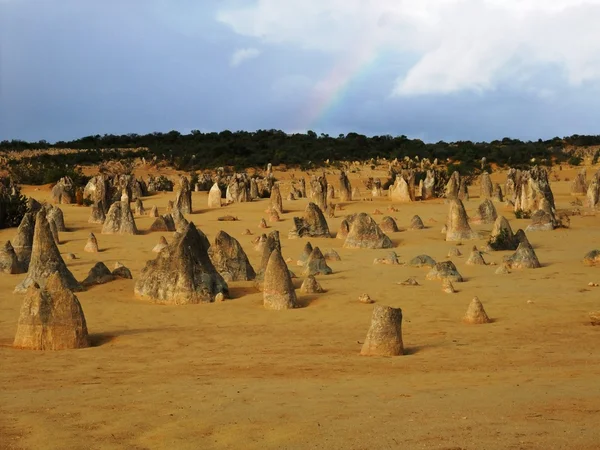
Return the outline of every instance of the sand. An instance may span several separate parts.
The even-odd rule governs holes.
[[[0,449],[600,449],[600,328],[589,325],[588,312],[599,309],[600,288],[588,287],[588,281],[600,282],[600,269],[581,264],[584,254],[600,245],[596,238],[600,224],[600,215],[571,217],[571,229],[527,233],[543,267],[495,276],[496,266],[467,266],[465,256],[452,258],[467,282],[454,284],[459,293],[449,296],[442,292],[440,282],[424,280],[427,269],[372,264],[374,258],[386,256],[389,250],[344,249],[340,239],[309,239],[315,247],[336,249],[343,260],[328,263],[335,273],[317,278],[327,293],[307,295],[297,290],[299,301],[307,307],[286,311],[266,311],[252,282],[229,282],[232,298],[222,303],[181,306],[154,305],[134,298],[133,284],[162,233],[171,241],[171,233],[147,232],[153,219],[135,217],[142,236],[101,235],[101,225],[87,223],[90,208],[62,205],[68,232],[61,233],[61,254],[75,253],[79,259],[65,262],[79,281],[98,260],[112,269],[116,260],[130,268],[135,280],[119,280],[78,293],[94,346],[86,349],[52,352],[23,351],[12,348],[22,296],[11,292],[24,275],[0,274]],[[429,229],[389,234],[402,263],[421,253],[442,261],[456,243],[445,242],[441,230],[448,210],[442,199],[394,206],[400,211],[389,213],[404,231],[417,213]],[[249,242],[262,231],[257,226],[270,200],[207,210],[207,193],[194,193],[191,220],[212,239],[221,228],[239,240],[256,269],[261,258]],[[358,303],[360,293],[368,293],[377,303],[402,308],[405,356],[386,358],[358,356],[370,323],[373,305]],[[294,215],[301,215],[307,200],[286,201],[288,172],[275,174],[284,181],[282,222],[268,224],[281,232],[283,258],[291,258],[290,269],[300,275],[302,269],[294,265],[307,239],[286,239]],[[390,200],[348,202],[336,218],[327,220],[334,233],[345,213],[385,211]],[[494,323],[473,326],[462,323],[462,317],[473,296],[479,296]],[[570,208],[569,182],[552,182],[558,208]],[[147,212],[156,204],[162,214],[175,193],[163,193],[143,199]],[[499,214],[506,215],[515,231],[530,222],[518,219],[502,205],[496,205]],[[50,196],[48,187],[24,187],[24,193],[42,201]],[[97,235],[100,253],[84,253],[83,249],[90,231]],[[472,216],[479,202],[476,185],[465,209]],[[500,263],[507,251],[486,254],[486,261]],[[414,276],[422,286],[401,286],[395,283]],[[16,229],[0,230],[0,242],[13,238]],[[241,221],[220,223],[217,218],[230,213]],[[472,226],[474,230],[489,234],[492,224]],[[491,180],[504,182],[504,173],[494,173]],[[483,246],[483,240],[465,242],[465,246]],[[353,187],[359,183],[355,174],[349,174]],[[560,172],[573,178],[576,170]],[[247,227],[255,236],[241,235]],[[337,187],[336,174],[329,177]],[[294,279],[297,289],[303,280]]]

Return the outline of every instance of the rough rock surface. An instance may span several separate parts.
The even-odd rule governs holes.
[[[478,297],[474,297],[469,305],[463,320],[465,323],[474,324],[483,324],[491,322],[485,311],[483,306]]]
[[[330,238],[331,236],[327,222],[320,208],[315,203],[311,202],[307,205],[303,218],[294,217],[294,228],[289,232],[288,237],[290,238],[303,237],[323,237]]]
[[[134,218],[128,200],[117,202],[112,204],[107,214],[102,230],[102,234],[127,234],[136,235],[138,232]]]
[[[48,278],[44,287],[40,288],[38,284],[34,283],[28,288],[21,307],[15,339],[13,345],[18,348],[38,350],[56,350],[82,348],[89,347],[88,333],[85,317],[78,299],[64,282],[64,277],[55,271]]]
[[[376,305],[373,310],[371,324],[361,350],[360,354],[364,356],[396,356],[404,354],[404,350],[402,336],[402,310],[399,308],[393,308],[381,305]]]
[[[229,281],[246,281],[253,280],[256,274],[248,259],[246,254],[238,241],[224,231],[219,231],[215,238],[214,244],[209,249],[208,253],[212,262],[216,269],[223,278]]]
[[[46,212],[42,208],[36,215],[34,236],[30,261],[26,278],[15,288],[15,292],[25,292],[29,287],[35,283],[42,287],[44,287],[49,276],[57,272],[62,279],[62,284],[74,291],[81,291],[82,287],[69,270],[61,256],[56,243],[52,235],[49,224],[46,218]]]
[[[209,246],[206,237],[197,230],[193,223],[189,223],[185,230],[180,233],[176,233],[171,244],[157,255],[156,259],[147,262],[136,282],[134,291],[137,296],[159,303],[179,305],[214,301],[217,294],[222,293],[226,296],[228,292],[228,286],[209,259],[208,252]]]
[[[296,294],[289,271],[281,254],[279,249],[274,249],[271,253],[267,264],[264,276],[263,295],[263,304],[265,309],[276,310],[292,309],[298,307]]]
[[[344,244],[344,248],[367,248],[371,249],[388,248],[392,248],[393,244],[389,237],[381,231],[381,230],[374,220],[367,213],[359,213],[353,218],[347,235]]]

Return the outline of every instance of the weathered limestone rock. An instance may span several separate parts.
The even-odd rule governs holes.
[[[489,224],[494,222],[497,218],[497,212],[495,207],[490,199],[486,198],[478,207],[474,217],[471,220],[472,223],[481,224]]]
[[[392,201],[404,203],[411,202],[412,200],[409,190],[408,182],[398,173],[395,180],[394,185],[391,186],[389,190]]]
[[[493,196],[493,187],[489,173],[484,171],[481,175],[480,180],[480,198],[487,199],[491,199]]]
[[[450,279],[446,278],[442,278],[442,290],[443,292],[448,294],[452,294],[456,293],[456,291]]]
[[[466,262],[467,265],[486,265],[482,252],[478,250],[476,246],[473,246],[473,248]]]
[[[124,201],[116,202],[111,205],[102,229],[102,234],[127,234],[136,235],[138,232],[132,212],[128,200]]]
[[[399,232],[399,229],[395,220],[390,216],[384,216],[379,226],[382,231],[386,233]]]
[[[454,257],[459,257],[463,255],[458,247],[452,247],[449,251],[447,255],[447,257],[451,258]]]
[[[140,216],[142,216],[146,214],[145,209],[142,200],[139,198],[137,198],[135,204],[135,213]]]
[[[459,191],[460,185],[460,175],[457,171],[453,172],[448,181],[445,188],[444,197],[450,200],[453,199],[457,199]]]
[[[466,212],[462,201],[458,199],[453,199],[449,201],[451,202],[446,225],[446,241],[457,241],[474,239],[478,239],[480,236],[470,228]]]
[[[267,237],[263,247],[260,264],[259,268],[257,272],[257,280],[259,283],[259,287],[263,279],[266,268],[270,258],[271,254],[274,250],[278,250],[281,254],[281,245],[279,236],[279,232],[275,230],[270,233]]]
[[[554,199],[548,178],[548,172],[544,169],[536,166],[528,171],[517,172],[515,188],[515,194],[514,211],[521,211],[531,212],[540,209],[540,201],[545,198],[553,211],[555,208]]]
[[[420,230],[425,228],[424,224],[421,218],[417,215],[416,215],[412,217],[409,229],[414,230]]]
[[[389,237],[381,231],[381,230],[374,220],[367,213],[359,213],[351,219],[350,227],[344,243],[344,248],[368,248],[372,249],[387,248],[392,248],[393,244]]]
[[[426,177],[423,183],[422,191],[421,192],[421,196],[423,200],[427,200],[431,199],[435,197],[435,182],[436,184],[435,176],[435,172],[432,170],[428,170]]]
[[[72,204],[75,197],[75,187],[73,181],[68,177],[62,177],[51,190],[51,197],[53,202],[59,204]]]
[[[102,224],[104,223],[106,218],[105,214],[104,209],[101,202],[92,205],[90,212],[90,216],[88,220],[88,223]]]
[[[345,172],[341,170],[339,178],[339,187],[340,201],[345,202],[352,200],[352,190],[350,182]]]
[[[238,241],[224,231],[219,231],[215,238],[214,244],[209,248],[208,253],[211,260],[216,269],[223,278],[228,281],[246,281],[253,280],[256,274],[248,259],[246,254]]]
[[[479,297],[474,297],[469,305],[469,306],[463,319],[464,322],[470,324],[483,324],[491,322],[484,309],[482,304],[478,298]]]
[[[358,187],[354,187],[352,190],[352,199],[355,200],[360,200],[362,197],[360,190]]]
[[[171,244],[157,255],[156,259],[147,262],[136,283],[134,292],[138,296],[158,303],[178,305],[208,302],[213,302],[217,294],[221,293],[226,297],[228,293],[228,287],[221,275],[217,272],[208,255],[209,245],[205,236],[197,229],[193,223],[189,223],[185,230],[180,233],[176,233]]]
[[[176,197],[174,206],[178,210],[183,214],[192,214],[192,192],[190,184],[188,178],[184,176],[179,176],[179,182],[176,189]]]
[[[336,238],[339,239],[343,239],[345,240],[349,232],[350,224],[350,222],[354,219],[355,215],[352,215],[347,217],[341,221],[340,226],[336,234]]]
[[[554,230],[555,226],[555,220],[553,214],[546,211],[540,209],[534,212],[531,216],[532,223],[526,227],[526,232],[535,231],[550,231]]]
[[[327,222],[320,208],[315,203],[311,202],[306,207],[303,218],[294,217],[294,227],[288,234],[288,238],[307,237],[323,237],[330,238],[331,236]]]
[[[537,268],[541,267],[538,259],[531,245],[527,242],[521,242],[518,247],[516,251],[513,255],[509,257],[505,257],[505,261],[509,268],[513,269],[532,268]]]
[[[504,197],[502,191],[501,185],[498,183],[496,183],[495,186],[492,200],[495,202],[501,203],[504,201]]]
[[[586,193],[587,201],[587,206],[593,209],[595,209],[600,201],[600,180],[598,174],[596,174],[590,183]]]
[[[276,210],[271,210],[269,213],[269,222],[273,223],[281,221],[279,215]]]
[[[278,184],[276,184],[271,188],[270,203],[270,210],[275,211],[278,215],[283,214],[283,207],[282,198]]]
[[[168,232],[172,232],[176,231],[175,223],[171,214],[166,214],[161,216],[157,217],[150,227],[150,231]]]
[[[97,239],[94,234],[95,233],[90,233],[87,241],[85,246],[83,250],[86,252],[96,253],[99,251]]]
[[[335,190],[333,185],[329,184],[327,186],[327,197],[328,203],[329,205],[329,201],[333,200],[335,197]]]
[[[418,255],[410,260],[408,264],[409,266],[414,267],[420,268],[421,267],[426,267],[431,268],[435,267],[436,263],[434,259],[427,255]]]
[[[576,196],[581,195],[586,195],[588,190],[588,185],[586,179],[586,169],[582,168],[578,173],[573,181],[571,185],[571,194]]]
[[[270,254],[264,275],[263,296],[263,305],[266,309],[273,310],[280,310],[297,308],[297,298],[289,271],[281,254],[280,250],[276,248]]]
[[[175,230],[180,232],[184,230],[186,230],[185,229],[189,223],[187,219],[184,216],[179,209],[175,208],[172,212],[171,214],[175,228]]]
[[[362,347],[360,354],[364,356],[396,356],[404,354],[404,350],[402,338],[402,310],[399,308],[393,308],[377,304],[374,308],[370,327]]]
[[[437,264],[426,274],[426,279],[431,280],[439,280],[448,279],[453,282],[463,282],[463,279],[456,267],[451,261],[444,261],[444,262],[435,263]]]
[[[313,275],[308,275],[302,284],[300,289],[302,293],[310,294],[319,293],[325,292],[321,286]]]
[[[163,236],[162,235],[159,239],[159,242],[153,247],[152,251],[156,253],[160,253],[164,248],[168,247],[168,243],[165,237]]]
[[[600,250],[593,250],[589,252],[584,256],[583,261],[584,265],[589,266],[595,266],[600,264]]]
[[[393,251],[392,251],[388,253],[386,257],[380,258],[375,258],[374,260],[374,264],[395,265],[401,264],[400,263],[398,259],[398,255]]]
[[[324,175],[317,177],[313,176],[310,181],[310,187],[311,191],[310,198],[323,212],[327,209],[327,181]]]
[[[80,304],[61,274],[55,272],[49,275],[44,287],[42,288],[35,282],[28,288],[22,304],[14,343],[14,347],[35,350],[56,350],[84,348],[89,346],[88,333],[85,317]]]
[[[89,272],[87,277],[82,282],[83,286],[90,287],[88,286],[103,284],[114,280],[115,277],[108,268],[103,262],[98,262],[91,268]]]
[[[310,242],[307,242],[304,247],[302,253],[299,258],[296,265],[304,267],[310,256],[312,254],[313,248]]]
[[[470,198],[469,194],[467,181],[465,178],[461,178],[458,192],[457,197],[460,200],[464,201],[468,201]]]
[[[268,228],[268,226],[266,220],[263,218],[262,218],[259,224],[259,228],[263,228],[264,229]]]
[[[324,255],[326,260],[331,261],[341,261],[341,258],[339,254],[333,249],[328,249]]]
[[[372,193],[372,197],[381,197],[383,196],[383,192],[381,182],[381,180],[377,178],[373,182]]]
[[[20,293],[25,292],[29,287],[35,283],[42,287],[44,287],[49,276],[56,272],[62,279],[62,283],[70,289],[74,291],[81,291],[82,287],[72,274],[68,269],[61,256],[56,243],[52,235],[49,224],[46,218],[46,211],[42,208],[36,215],[34,236],[30,261],[26,278],[15,288],[15,292]]]
[[[154,205],[151,209],[149,216],[153,218],[158,218],[159,216],[158,209],[156,205]]]
[[[595,326],[599,326],[600,324],[600,311],[593,311],[589,313],[589,316],[591,325]]]
[[[508,221],[504,216],[500,216],[495,220],[488,244],[490,248],[497,251],[504,250],[515,250],[518,246],[519,242],[514,234]]]
[[[64,216],[62,210],[58,207],[53,206],[49,204],[45,205],[47,219],[49,222],[53,222],[58,232],[63,232],[67,231],[65,225],[64,220]]]
[[[21,264],[10,241],[6,241],[6,242],[0,249],[0,272],[10,274],[19,274],[24,272],[24,269]]]
[[[116,263],[116,267],[113,269],[112,274],[115,278],[129,279],[133,278],[130,270],[126,267],[119,263]]]
[[[311,253],[304,266],[305,268],[303,272],[303,276],[314,275],[328,275],[334,272],[332,270],[328,265],[319,247],[315,247]]]
[[[16,254],[24,269],[27,270],[31,256],[33,241],[36,214],[27,211],[23,217],[18,228],[15,236],[11,241]]]
[[[495,271],[495,274],[501,275],[508,274],[510,273],[508,265],[506,263],[502,263]]]

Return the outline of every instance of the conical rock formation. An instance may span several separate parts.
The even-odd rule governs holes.
[[[82,348],[89,347],[88,333],[85,317],[79,301],[70,289],[70,286],[64,283],[64,277],[57,271],[48,276],[45,286],[41,289],[37,283],[32,283],[28,289],[22,304],[15,338],[13,346],[20,348],[38,350],[56,350]]]
[[[463,282],[463,279],[453,262],[449,261],[445,261],[436,264],[427,274],[425,279],[432,280],[439,280],[448,279],[453,282]]]
[[[246,254],[238,241],[224,231],[219,231],[215,238],[215,242],[209,249],[208,253],[212,262],[216,269],[226,281],[246,281],[253,280],[256,274],[248,259]]]
[[[266,268],[264,276],[263,295],[263,304],[266,309],[277,310],[291,309],[297,307],[297,299],[288,268],[284,261],[279,249],[274,249],[271,253]]]
[[[398,232],[400,230],[399,229],[395,220],[390,216],[384,216],[379,225],[380,228],[383,232],[388,233]]]
[[[486,224],[493,223],[497,218],[497,212],[495,207],[490,199],[486,198],[478,207],[476,211],[475,215],[471,220],[472,223],[481,224]]]
[[[514,234],[508,221],[504,216],[500,216],[495,220],[488,243],[491,249],[498,251],[505,250],[515,250],[518,246],[519,242]]]
[[[98,244],[97,240],[94,234],[95,233],[90,233],[86,244],[84,248],[85,253],[86,252],[96,253],[99,251]]]
[[[532,268],[537,268],[541,267],[541,266],[535,252],[530,244],[526,242],[521,242],[516,251],[513,255],[509,257],[505,257],[505,261],[509,268],[513,269]]]
[[[425,228],[424,224],[421,218],[417,215],[416,215],[412,217],[409,229],[414,230],[420,230]]]
[[[466,262],[467,265],[486,265],[482,252],[478,250],[476,246],[473,246],[473,248]]]
[[[350,224],[349,232],[344,243],[344,248],[368,248],[372,249],[387,248],[392,248],[393,244],[389,237],[381,231],[381,230],[374,220],[367,213],[360,213],[355,216]]]
[[[92,267],[88,273],[88,275],[82,282],[83,286],[89,286],[103,284],[114,280],[115,277],[108,268],[103,262],[98,262]]]
[[[165,237],[163,236],[162,235],[159,239],[159,242],[153,247],[152,251],[156,253],[160,253],[164,248],[168,247],[168,243]]]
[[[176,189],[176,194],[175,207],[183,214],[192,214],[192,190],[188,178],[184,176],[180,176],[178,185]]]
[[[449,201],[451,202],[446,225],[446,241],[457,241],[474,239],[478,239],[480,236],[470,228],[466,212],[462,201],[457,199],[453,199]]]
[[[134,218],[128,200],[117,202],[112,204],[107,214],[102,230],[102,234],[127,234],[136,235],[138,232]]]
[[[289,232],[288,237],[290,238],[303,237],[323,237],[330,238],[331,236],[327,222],[320,208],[315,203],[311,202],[306,207],[303,218],[294,217],[294,228]]]
[[[309,275],[303,282],[300,289],[302,293],[310,294],[319,293],[325,292],[319,283],[313,275]]]
[[[491,321],[487,315],[482,304],[478,298],[479,297],[474,297],[469,305],[463,320],[465,323],[474,324],[481,324],[490,323]]]
[[[6,242],[0,249],[0,272],[10,274],[19,274],[25,272],[20,262],[10,241],[6,241]]]
[[[147,262],[136,283],[134,291],[137,296],[148,299],[157,303],[180,305],[214,301],[217,294],[221,293],[226,297],[228,293],[228,286],[211,262],[208,253],[209,245],[205,236],[197,230],[193,223],[189,223],[184,231],[175,235],[172,243],[157,255],[156,259]]]
[[[314,275],[328,275],[334,272],[332,270],[328,265],[319,247],[315,247],[311,253],[305,265],[305,268],[303,272],[303,276]]]
[[[68,269],[61,256],[56,243],[52,235],[49,224],[46,218],[46,213],[43,208],[36,215],[34,236],[31,257],[26,278],[15,288],[15,292],[25,292],[29,287],[35,283],[42,287],[44,287],[49,276],[57,272],[62,279],[62,283],[70,289],[74,291],[81,291],[82,287],[72,274]]]

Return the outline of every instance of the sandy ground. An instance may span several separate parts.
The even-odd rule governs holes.
[[[53,353],[11,349],[22,297],[11,291],[24,276],[0,274],[0,449],[317,449],[600,449],[600,328],[588,325],[588,311],[600,309],[600,288],[587,287],[590,281],[600,282],[600,269],[581,265],[584,253],[599,246],[600,216],[573,216],[570,229],[527,233],[544,267],[495,276],[495,266],[465,266],[471,241],[463,246],[465,256],[453,259],[467,282],[455,284],[458,294],[443,294],[439,282],[425,280],[426,269],[373,265],[373,258],[385,256],[387,250],[345,250],[340,239],[312,239],[321,249],[336,248],[343,261],[330,263],[333,275],[318,277],[326,294],[298,296],[306,307],[287,311],[267,311],[262,308],[262,297],[249,282],[230,282],[232,299],[222,303],[171,307],[145,303],[133,297],[134,280],[120,280],[79,293],[94,347]],[[69,232],[60,233],[62,254],[73,252],[80,258],[67,264],[80,281],[97,260],[112,268],[116,260],[125,264],[137,276],[147,260],[155,257],[151,250],[162,233],[146,233],[153,219],[136,217],[141,236],[100,235],[100,226],[87,223],[89,208],[68,205],[62,206]],[[448,208],[442,200],[395,205],[400,211],[391,214],[404,229],[417,213],[430,228],[420,231],[403,231],[390,235],[402,262],[424,253],[443,261],[453,243],[446,243],[440,231]],[[194,214],[187,216],[212,239],[221,228],[240,240],[255,267],[260,257],[242,231],[248,227],[256,235],[269,200],[207,210],[207,193],[193,193]],[[357,356],[368,329],[373,306],[357,302],[360,293],[367,293],[380,304],[403,308],[406,355],[389,359]],[[293,215],[301,215],[307,200],[283,201],[287,212],[272,228],[280,230],[284,257],[296,260],[306,240],[287,240]],[[468,326],[460,321],[470,301],[477,294],[494,323]],[[341,214],[378,209],[385,213],[390,201],[382,199],[348,203]],[[553,182],[558,208],[570,207],[569,182]],[[173,192],[145,198],[146,210],[156,204],[162,214]],[[82,252],[89,232],[95,232],[102,252],[94,254]],[[507,216],[515,230],[528,224],[498,204],[499,213]],[[25,188],[25,193],[41,200],[48,198],[48,189]],[[479,203],[476,185],[466,206],[471,214]],[[413,275],[422,285],[414,288],[395,284]],[[229,213],[239,217],[239,222],[218,222],[216,218]],[[507,251],[486,255],[487,262],[500,262]],[[16,229],[0,230],[0,242],[13,237]],[[334,233],[342,219],[327,219]],[[473,227],[488,234],[492,225]],[[505,173],[496,173],[493,181],[504,181]],[[299,275],[300,269],[292,262],[289,267]],[[275,174],[285,181],[290,174]]]

